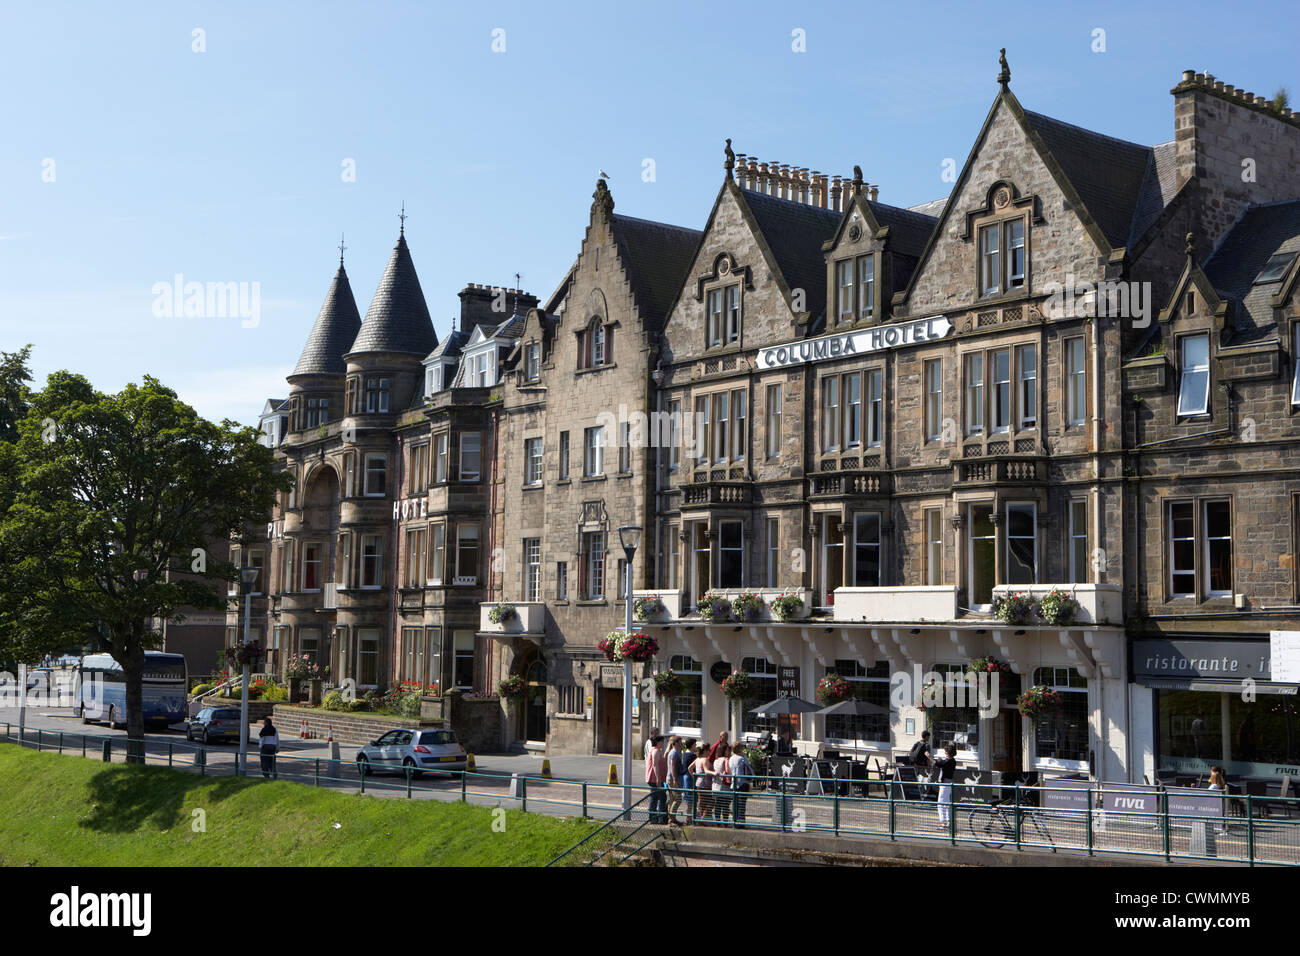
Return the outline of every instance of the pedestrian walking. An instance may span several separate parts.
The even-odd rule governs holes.
[[[909,752],[909,761],[912,766],[920,768],[928,768],[933,765],[934,757],[930,744],[931,735],[928,730],[922,732],[921,739],[914,743]]]
[[[944,746],[943,755],[935,759],[935,765],[938,769],[940,785],[938,799],[939,826],[948,827],[950,823],[952,795],[952,787],[957,765],[955,744],[949,743]]]
[[[733,751],[730,763],[734,811],[734,826],[738,829],[744,828],[745,822],[747,795],[750,791],[752,786],[751,779],[754,774],[754,769],[741,747],[737,746]]]
[[[684,792],[684,779],[688,777],[687,765],[682,748],[682,740],[678,735],[670,738],[667,759],[667,809],[670,822],[677,827],[681,825],[675,814],[682,803]]]
[[[731,772],[730,761],[731,747],[724,744],[714,762],[714,790],[713,794],[715,818],[722,823],[729,822],[731,814]]]
[[[654,738],[662,733],[659,727],[652,727],[645,741],[643,749],[643,759],[648,759],[653,743]]]
[[[651,747],[645,762],[645,780],[650,789],[649,810],[651,824],[663,824],[667,822],[666,786],[667,770],[667,761],[663,751],[663,735],[657,735],[651,739]]]
[[[693,776],[695,798],[694,821],[707,823],[712,815],[712,769],[708,759],[709,749],[702,743],[696,747],[696,759],[692,762],[690,769]]]
[[[709,753],[710,762],[716,761],[722,748],[729,746],[729,733],[725,730],[719,734]]]
[[[259,733],[259,747],[262,773],[265,778],[270,779],[274,774],[279,741],[277,729],[273,725],[271,716],[267,716]]]

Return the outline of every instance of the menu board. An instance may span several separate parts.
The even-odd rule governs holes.
[[[1288,683],[1300,683],[1300,631],[1270,631],[1270,677],[1273,682]]]

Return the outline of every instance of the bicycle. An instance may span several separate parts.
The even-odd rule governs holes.
[[[1007,813],[1007,800],[1000,798],[990,800],[987,808],[972,809],[968,816],[968,826],[975,839],[987,848],[997,849],[1015,840],[1015,830],[1013,816]],[[1051,852],[1056,853],[1057,849],[1048,829],[1035,813],[1022,810],[1021,819],[1028,822],[1042,837],[1051,848]]]

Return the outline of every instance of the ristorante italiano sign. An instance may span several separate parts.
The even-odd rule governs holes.
[[[918,344],[946,337],[953,329],[947,317],[941,315],[906,322],[894,323],[837,335],[828,336],[762,349],[758,355],[759,368],[778,368],[867,354],[893,348]]]

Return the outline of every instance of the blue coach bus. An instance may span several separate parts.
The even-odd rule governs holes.
[[[168,725],[184,721],[187,716],[186,708],[188,684],[187,666],[183,655],[146,650],[142,678],[142,699],[144,723]],[[80,664],[78,715],[83,723],[106,722],[112,728],[125,727],[127,720],[124,674],[120,665],[108,653],[84,656]]]

